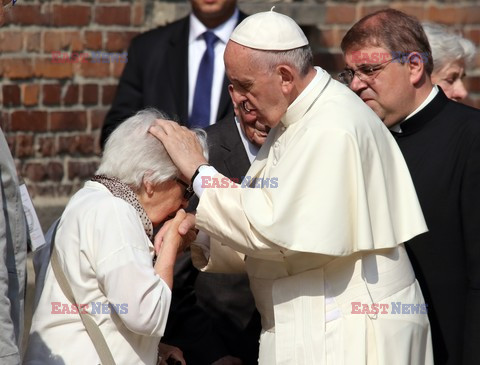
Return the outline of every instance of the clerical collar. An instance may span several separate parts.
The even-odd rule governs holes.
[[[438,88],[438,91],[435,97],[424,107],[412,116],[402,124],[402,133],[397,133],[391,129],[392,133],[398,138],[412,134],[424,128],[424,126],[433,120],[444,110],[445,106],[449,103],[454,103],[454,101],[448,99],[441,88]]]
[[[315,66],[316,74],[315,76],[307,86],[298,96],[292,103],[289,107],[289,109],[293,107],[305,97],[321,80],[324,76],[326,72],[321,68],[317,66]]]
[[[228,43],[231,34],[236,26],[238,22],[239,16],[239,11],[237,7],[232,16],[225,22],[215,28],[209,29],[191,12],[190,17],[189,44],[190,44],[202,36],[205,31],[209,30],[213,32],[224,44]]]
[[[412,117],[427,106],[435,97],[438,94],[439,90],[437,85],[433,85],[431,92],[429,94],[425,100],[411,113],[402,121],[391,127],[390,128],[391,131],[398,133],[402,133],[402,124]]]

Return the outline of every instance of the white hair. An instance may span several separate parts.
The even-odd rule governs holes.
[[[431,47],[434,65],[434,71],[438,71],[451,61],[463,60],[468,67],[472,62],[476,51],[474,44],[469,40],[461,36],[450,31],[444,26],[437,24],[425,22],[422,25]]]
[[[271,73],[277,65],[283,64],[287,64],[297,69],[301,76],[305,76],[309,71],[313,65],[313,56],[312,51],[309,45],[285,51],[275,51],[251,49],[253,62],[258,65],[265,65]]]
[[[154,109],[146,109],[127,119],[114,130],[106,142],[101,162],[96,174],[114,177],[127,184],[136,192],[140,189],[144,178],[156,185],[179,176],[179,171],[171,159],[162,143],[148,131],[157,119],[170,119],[167,115]],[[206,134],[203,130],[195,129],[196,134],[203,149],[204,157],[208,158]]]

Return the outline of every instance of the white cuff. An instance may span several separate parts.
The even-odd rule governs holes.
[[[205,188],[202,177],[210,177],[210,179],[209,180],[219,172],[212,166],[208,165],[202,165],[204,166],[200,166],[199,171],[193,182],[193,189],[197,196],[200,198]]]

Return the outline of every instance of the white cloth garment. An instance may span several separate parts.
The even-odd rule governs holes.
[[[90,181],[72,197],[63,214],[57,232],[55,242],[65,274],[72,288],[78,304],[88,304],[87,311],[92,314],[104,336],[117,364],[156,364],[158,344],[165,328],[171,297],[171,291],[164,281],[155,273],[152,265],[153,247],[147,236],[137,211],[124,200],[114,197],[106,187],[99,183]],[[63,294],[49,264],[47,269],[43,291],[33,317],[25,364],[32,364],[93,364],[100,364],[99,357],[81,321],[79,314],[72,311],[70,303]],[[119,309],[118,313],[108,308],[109,303]]]
[[[197,226],[213,237],[211,245],[222,243],[246,255],[246,270],[249,275],[257,307],[262,316],[262,333],[260,349],[260,364],[404,364],[432,364],[430,330],[426,313],[410,314],[379,314],[373,318],[366,314],[352,313],[352,302],[370,305],[374,303],[417,305],[425,304],[402,243],[427,230],[405,161],[392,136],[374,113],[347,88],[318,69],[311,88],[304,91],[290,107],[278,126],[272,130],[247,174],[264,180],[276,178],[278,183],[264,188],[208,188],[203,191],[197,211]],[[227,253],[212,246],[209,254],[203,249],[192,246],[192,257],[196,266],[216,270],[216,252]]]

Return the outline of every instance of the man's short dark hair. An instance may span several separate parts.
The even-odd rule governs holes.
[[[342,51],[356,50],[363,47],[372,46],[381,47],[387,49],[392,55],[416,52],[420,53],[424,60],[425,69],[428,75],[432,74],[433,66],[433,60],[429,43],[426,35],[420,22],[414,17],[394,9],[385,9],[373,13],[366,16],[357,22],[345,35],[341,43]]]

